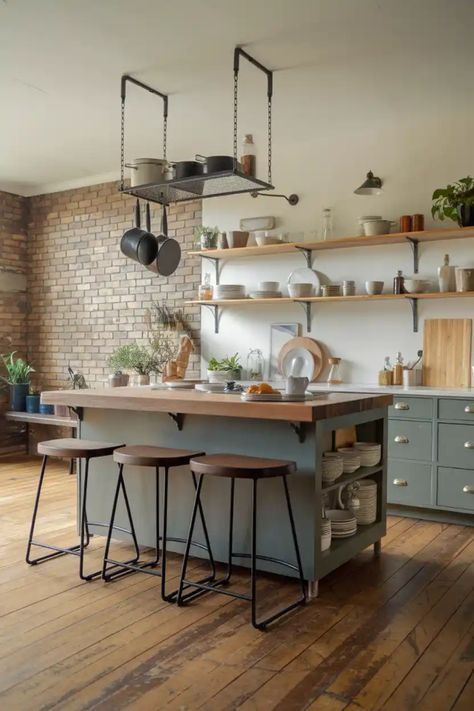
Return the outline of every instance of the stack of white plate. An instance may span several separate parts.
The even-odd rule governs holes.
[[[377,484],[374,480],[368,479],[362,479],[357,482],[359,488],[355,495],[359,498],[360,505],[354,512],[358,524],[367,525],[374,523],[376,519],[377,511]]]
[[[337,453],[331,452],[323,452],[322,467],[322,479],[323,483],[333,483],[336,479],[342,475],[344,463],[343,457]]]
[[[214,286],[214,299],[218,300],[229,299],[240,299],[245,298],[245,286],[237,284],[223,284]]]
[[[281,298],[282,294],[281,291],[267,291],[258,290],[250,292],[250,298],[254,299],[275,298]]]
[[[325,518],[321,519],[321,551],[325,551],[325,550],[329,549],[331,542],[331,520]]]
[[[331,284],[329,285],[323,285],[322,288],[322,296],[325,297],[340,296],[341,294],[341,285],[339,284]]]
[[[343,469],[344,473],[352,473],[356,471],[361,465],[361,459],[360,452],[352,447],[345,447],[341,448],[338,448],[337,452],[342,455],[344,462],[344,467]]]
[[[361,442],[354,442],[354,448],[358,450],[361,458],[361,466],[375,466],[380,463],[382,450],[381,444],[377,443]]]
[[[330,519],[331,523],[331,536],[333,539],[350,537],[356,533],[357,529],[357,521],[352,511],[336,509],[332,509],[330,510],[326,510],[326,518]]]

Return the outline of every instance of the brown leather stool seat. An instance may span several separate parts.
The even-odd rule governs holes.
[[[89,473],[89,463],[91,459],[108,456],[123,445],[115,443],[72,438],[63,438],[40,442],[37,447],[38,453],[43,455],[43,459],[35,501],[27,546],[26,562],[32,566],[66,554],[71,554],[79,557],[79,575],[81,579],[89,581],[102,575],[101,570],[85,575],[84,570],[84,552],[90,541],[89,525],[105,527],[109,525],[101,522],[88,522],[86,510]],[[80,500],[80,544],[69,547],[62,547],[39,542],[34,540],[34,534],[38,509],[46,471],[47,462],[49,457],[65,457],[71,459],[82,459],[86,462],[82,478],[78,473],[78,488],[81,493]],[[53,552],[35,559],[30,558],[32,545],[49,549]]]
[[[273,621],[306,602],[305,582],[286,476],[296,473],[296,464],[290,461],[231,454],[212,454],[191,459],[190,467],[194,476],[198,475],[198,479],[195,498],[177,598],[178,606],[183,604],[193,595],[189,592],[185,598],[182,594],[184,588],[194,588],[198,591],[195,595],[213,591],[251,602],[251,624],[258,629],[264,629]],[[230,478],[230,500],[227,571],[223,578],[207,582],[188,580],[186,575],[190,546],[195,524],[197,511],[201,506],[201,495],[203,480],[206,475]],[[257,554],[257,485],[260,480],[281,477],[288,511],[291,534],[295,551],[296,565],[271,557]],[[301,586],[301,594],[296,601],[263,620],[257,621],[256,560],[262,560],[287,567],[296,572]],[[252,479],[251,553],[233,552],[233,534],[235,483],[239,479]],[[220,588],[229,583],[232,574],[233,558],[249,558],[251,570],[251,595],[245,595]]]
[[[119,475],[113,503],[109,529],[105,550],[102,575],[104,580],[108,581],[135,572],[142,572],[161,577],[161,598],[169,603],[177,598],[177,590],[170,593],[166,591],[167,542],[187,543],[187,538],[168,536],[168,506],[169,472],[172,468],[188,465],[192,459],[202,457],[204,452],[145,445],[130,445],[114,451],[114,460],[119,464]],[[153,560],[141,561],[139,553],[134,561],[118,561],[110,556],[111,539],[115,524],[115,518],[118,500],[121,489],[126,500],[124,477],[124,466],[136,466],[146,468],[155,473],[155,501],[156,521],[155,552]],[[203,582],[209,582],[215,579],[216,571],[209,540],[208,533],[201,506],[199,506],[205,545],[191,540],[190,544],[206,551],[209,556],[211,571],[210,575],[203,578]],[[163,496],[163,530],[160,536],[160,469],[164,469]],[[192,477],[195,490],[197,486],[196,476],[193,472]],[[189,596],[196,596],[195,590]],[[154,569],[159,565],[159,570]]]

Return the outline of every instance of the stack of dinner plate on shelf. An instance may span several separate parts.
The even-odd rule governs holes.
[[[245,290],[245,286],[237,284],[222,284],[214,286],[213,296],[215,300],[234,299],[242,299],[246,297]]]
[[[280,286],[279,282],[267,281],[258,283],[258,288],[250,292],[250,298],[256,299],[273,298],[280,298],[282,295],[280,290]]]
[[[343,458],[343,472],[349,474],[355,472],[361,465],[361,456],[360,451],[352,447],[343,447],[336,450]]]
[[[361,460],[361,466],[375,466],[379,464],[381,460],[382,449],[381,444],[377,443],[361,442],[354,442],[354,448],[358,450]]]
[[[322,290],[322,296],[325,297],[329,297],[340,296],[341,294],[341,288],[340,284],[331,284],[327,285],[323,285]]]
[[[331,520],[322,517],[321,522],[321,551],[329,550],[331,541]]]
[[[359,500],[359,507],[353,511],[359,525],[368,525],[373,523],[376,521],[377,509],[377,482],[370,479],[363,479],[356,482],[359,486],[356,495]]]
[[[332,539],[343,538],[349,537],[355,534],[357,530],[357,521],[352,511],[337,509],[331,509],[325,511],[326,518],[330,519],[331,523],[331,535]]]
[[[322,465],[322,479],[323,483],[331,484],[339,477],[343,474],[344,461],[342,456],[332,452],[327,452],[323,454]]]

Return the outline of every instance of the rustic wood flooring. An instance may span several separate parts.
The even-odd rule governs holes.
[[[248,604],[218,595],[209,595],[182,609],[160,601],[157,578],[136,574],[108,584],[97,581],[85,584],[77,578],[77,559],[69,555],[33,568],[24,563],[25,545],[38,473],[38,459],[0,459],[0,707],[2,711],[79,710],[83,709],[154,711],[164,708],[184,711],[241,709],[247,711],[300,711],[385,710],[390,711],[472,711],[474,704],[474,528],[392,517],[379,560],[369,549],[321,582],[319,598],[292,614],[264,634],[249,626]],[[50,542],[74,542],[75,479],[63,464],[53,464],[38,525]],[[259,588],[270,604],[290,598],[295,583],[267,575]],[[87,563],[94,567],[100,560],[102,538],[94,537]],[[236,587],[244,592],[247,580],[245,570],[236,574]],[[179,573],[179,556],[170,565],[171,576]],[[194,561],[195,573],[204,567],[200,561]]]

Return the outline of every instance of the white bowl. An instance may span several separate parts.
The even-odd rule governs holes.
[[[421,293],[425,291],[429,291],[431,284],[428,280],[416,278],[405,278],[403,283],[405,291],[409,293]]]
[[[288,292],[291,298],[296,298],[309,297],[313,295],[313,284],[309,283],[288,283]]]
[[[258,283],[258,289],[255,291],[261,291],[278,292],[280,289],[280,284],[279,282],[271,281],[263,281]]]
[[[255,232],[255,239],[258,246],[262,246],[278,244],[282,243],[283,241],[281,238],[267,235],[261,235]]]
[[[384,282],[382,281],[365,281],[365,287],[367,294],[372,295],[378,295],[383,292]]]

